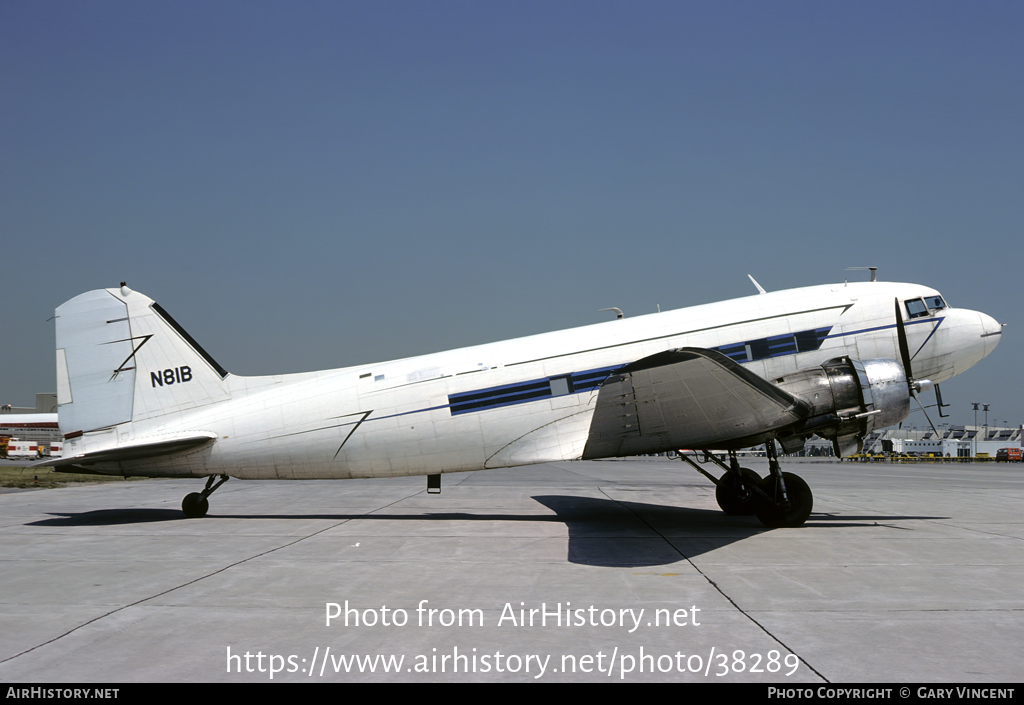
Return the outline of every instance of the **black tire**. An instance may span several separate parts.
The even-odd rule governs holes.
[[[201,518],[207,514],[209,506],[208,499],[203,497],[201,493],[190,493],[183,499],[181,507],[187,518]]]
[[[800,476],[783,471],[782,475],[785,483],[786,491],[790,501],[788,506],[782,506],[781,492],[775,475],[769,475],[762,483],[762,488],[769,498],[774,498],[774,503],[761,497],[756,515],[761,523],[770,528],[792,528],[801,526],[808,519],[813,507],[813,495],[807,483]]]
[[[733,516],[747,516],[754,515],[759,503],[759,496],[753,488],[748,488],[745,494],[740,494],[740,478],[738,474],[730,470],[721,477],[716,488],[716,499],[721,509],[727,514]],[[747,483],[761,485],[761,478],[757,473],[747,468],[740,468],[739,472]]]

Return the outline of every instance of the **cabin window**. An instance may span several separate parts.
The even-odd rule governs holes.
[[[764,338],[763,339],[753,340],[746,343],[748,360],[758,360],[765,359],[771,356],[771,352],[768,339]]]
[[[550,378],[550,387],[552,396],[561,396],[570,394],[573,390],[570,376]]]
[[[795,334],[796,345],[799,352],[814,351],[820,347],[821,342],[818,338],[818,333],[814,330],[809,331],[802,331]]]
[[[906,309],[909,317],[911,319],[927,316],[929,312],[927,307],[922,299],[913,299],[905,302]]]
[[[930,310],[934,311],[942,309],[946,307],[946,305],[941,296],[929,296],[924,299],[927,306]]]

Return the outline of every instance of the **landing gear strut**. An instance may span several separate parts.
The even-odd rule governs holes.
[[[705,461],[712,461],[725,471],[721,477],[717,479],[698,466],[695,462],[683,453],[679,452],[681,458],[716,484],[716,499],[721,509],[727,514],[737,516],[755,515],[759,501],[757,489],[761,483],[761,477],[751,469],[740,467],[735,451],[728,451],[730,462],[728,466],[709,451],[704,451]]]
[[[813,497],[810,488],[804,480],[795,474],[781,471],[776,452],[774,440],[768,440],[764,446],[769,460],[770,474],[762,480],[756,472],[739,466],[735,451],[729,450],[729,466],[707,450],[702,451],[706,462],[711,460],[725,472],[717,479],[698,465],[693,459],[682,451],[678,452],[680,458],[713,482],[716,486],[716,499],[721,509],[727,514],[737,516],[755,515],[761,523],[770,528],[798,527],[806,521],[812,511]]]
[[[200,493],[191,493],[185,496],[182,502],[181,508],[187,518],[200,518],[207,514],[209,507],[208,497],[230,478],[226,475],[211,475],[207,480],[204,490]]]

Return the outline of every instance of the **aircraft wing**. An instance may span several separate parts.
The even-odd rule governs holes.
[[[632,455],[661,451],[665,448],[739,448],[757,444],[788,426],[795,425],[808,417],[808,407],[806,403],[744,368],[720,352],[701,348],[681,348],[652,355],[622,368],[608,377],[600,387],[583,459]]]

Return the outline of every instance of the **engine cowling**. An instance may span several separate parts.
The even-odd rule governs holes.
[[[899,423],[910,413],[910,392],[905,371],[899,361],[888,359],[873,359],[861,361],[845,357],[831,359],[818,367],[801,371],[773,380],[776,385],[808,404],[810,411],[804,423],[791,434],[778,439],[787,453],[799,450],[812,433],[831,440],[837,457],[862,450],[864,438],[872,431]]]

